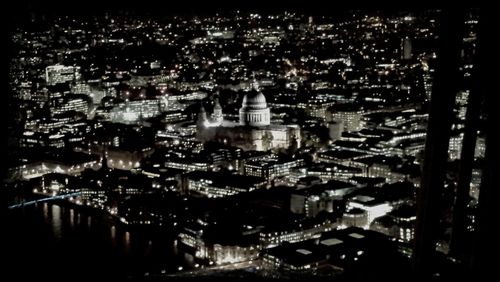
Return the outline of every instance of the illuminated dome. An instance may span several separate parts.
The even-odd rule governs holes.
[[[259,109],[263,109],[267,108],[267,104],[265,96],[260,92],[255,90],[252,90],[252,91],[246,94],[243,99],[242,107],[244,108]]]
[[[270,124],[270,110],[267,106],[266,97],[254,86],[254,88],[244,96],[243,100],[242,105],[239,112],[241,125],[256,126],[265,126]]]

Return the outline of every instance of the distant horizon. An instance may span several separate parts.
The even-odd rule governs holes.
[[[218,15],[225,16],[239,12],[246,14],[251,13],[257,13],[273,15],[288,12],[309,16],[344,17],[351,13],[377,14],[388,15],[401,14],[401,15],[413,13],[417,14],[440,10],[435,8],[416,8],[384,7],[371,5],[363,7],[338,7],[334,9],[327,9],[322,5],[313,5],[308,1],[309,5],[304,4],[290,3],[281,6],[264,5],[261,0],[250,4],[236,3],[232,2],[228,5],[222,1],[218,1],[214,4],[203,2],[192,5],[182,2],[167,7],[168,3],[154,2],[150,5],[144,5],[138,6],[130,2],[123,2],[119,5],[112,1],[97,2],[93,0],[85,2],[85,5],[78,7],[63,5],[59,2],[52,0],[33,3],[33,0],[13,2],[13,9],[8,14],[7,26],[11,28],[25,27],[35,22],[36,26],[41,22],[51,18],[66,17],[64,16],[79,18],[111,16],[144,17],[149,17],[158,19],[178,16],[183,17],[190,17]],[[311,3],[319,3],[314,1]]]
[[[51,14],[70,15],[74,16],[83,15],[92,15],[108,13],[128,13],[151,15],[206,15],[218,13],[230,13],[239,10],[243,12],[278,13],[288,11],[304,14],[323,15],[331,15],[342,14],[346,12],[355,11],[392,13],[405,12],[420,12],[428,10],[435,10],[435,7],[401,7],[392,5],[384,7],[380,1],[377,5],[369,4],[361,4],[355,1],[351,1],[343,3],[339,3],[335,1],[321,1],[315,0],[311,1],[297,2],[265,1],[251,1],[251,2],[214,0],[210,1],[195,1],[177,2],[173,3],[169,1],[142,1],[140,6],[136,2],[118,1],[86,1],[81,5],[67,4],[62,1],[50,0],[41,2],[33,0],[14,1],[10,14],[20,15],[33,13],[50,15]]]

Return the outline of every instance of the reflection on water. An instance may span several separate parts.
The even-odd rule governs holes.
[[[62,217],[61,212],[61,207],[57,205],[52,205],[50,211],[51,209],[51,215],[52,227],[53,233],[55,237],[60,239],[62,235],[62,230],[61,221]]]
[[[173,250],[174,254],[176,254],[177,256],[178,252],[178,241],[176,238],[173,242]]]
[[[116,247],[117,242],[116,241],[116,228],[113,224],[110,228],[111,232],[111,239],[113,247]]]
[[[178,251],[175,242],[175,235],[166,230],[160,231],[156,230],[150,231],[136,228],[132,229],[100,215],[92,215],[76,208],[61,206],[50,203],[43,203],[18,210],[11,218],[12,226],[7,226],[8,230],[12,230],[11,234],[14,239],[13,245],[26,246],[25,255],[34,259],[37,255],[42,256],[34,263],[42,267],[44,259],[49,253],[51,257],[60,257],[59,263],[70,269],[77,262],[85,268],[98,273],[102,271],[119,275],[142,275],[146,272],[153,273],[157,270],[164,269],[168,272],[177,271],[178,266],[182,265],[186,270],[192,267],[193,257],[186,257]],[[22,229],[16,226],[22,222]],[[86,257],[94,258],[88,261]],[[13,253],[21,253],[19,250]]]
[[[147,245],[145,253],[147,254],[145,255],[150,255],[152,251],[152,246],[153,244],[151,240],[149,240]]]
[[[126,231],[124,235],[124,248],[127,253],[130,252],[130,232],[128,231]]]
[[[74,227],[74,218],[75,216],[74,209],[70,209],[70,225],[73,230]]]
[[[43,205],[43,213],[45,222],[49,221],[49,214],[48,209],[49,211],[48,206],[48,205],[49,204],[45,203]]]

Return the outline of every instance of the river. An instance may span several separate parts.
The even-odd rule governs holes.
[[[122,279],[143,277],[148,273],[170,273],[178,271],[180,265],[185,270],[192,268],[193,262],[191,256],[178,252],[175,240],[175,235],[166,230],[160,231],[156,230],[134,229],[113,222],[98,213],[81,210],[71,206],[49,203],[39,203],[34,205],[11,210],[7,215],[2,229],[3,241],[2,261],[6,262],[4,275],[8,277],[14,277],[19,281],[32,278],[63,278],[69,281],[84,279],[99,281],[103,278]]]

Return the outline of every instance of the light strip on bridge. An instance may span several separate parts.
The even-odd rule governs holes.
[[[59,199],[63,199],[69,197],[76,196],[82,193],[81,192],[77,192],[73,193],[54,196],[36,200],[31,201],[22,203],[20,204],[12,205],[7,208],[12,209],[13,209],[21,207],[38,203],[52,200]]]

